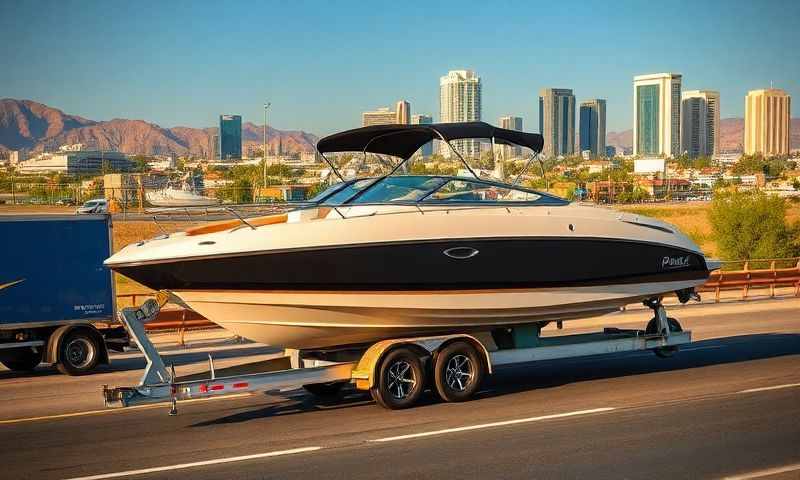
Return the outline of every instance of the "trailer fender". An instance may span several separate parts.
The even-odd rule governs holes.
[[[385,340],[376,343],[369,347],[360,359],[351,376],[359,390],[368,390],[375,386],[375,379],[378,367],[385,356],[394,349],[402,346],[414,348],[420,352],[421,356],[433,356],[445,346],[457,340],[467,341],[482,353],[486,360],[487,372],[492,373],[490,356],[486,346],[473,336],[465,334],[455,334],[451,335],[411,338],[405,338]]]
[[[94,337],[99,347],[99,364],[109,364],[109,358],[107,348],[103,336],[94,326],[86,324],[80,325],[64,325],[56,329],[50,336],[48,340],[43,361],[46,363],[54,364],[58,362],[58,354],[63,340],[68,333],[77,330],[84,330]]]

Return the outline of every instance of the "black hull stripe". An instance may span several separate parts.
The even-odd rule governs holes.
[[[701,281],[709,276],[703,256],[663,245],[637,242],[531,238],[523,240],[468,240],[458,239],[432,242],[298,251],[196,260],[177,260],[173,262],[114,268],[120,273],[150,288],[157,290],[286,290],[379,291],[468,290],[575,287],[679,281]],[[480,252],[469,258],[456,260],[443,253],[456,247],[464,247]]]
[[[225,253],[165,259],[106,264],[110,268],[115,271],[127,267],[135,267],[147,265],[170,264],[181,262],[216,260],[241,257],[249,257],[290,253],[321,252],[359,248],[377,248],[399,246],[422,246],[428,244],[440,244],[444,242],[458,244],[463,243],[486,242],[529,242],[548,241],[563,242],[586,241],[600,243],[626,244],[669,248],[685,255],[697,255],[696,251],[661,243],[635,239],[627,239],[596,237],[554,236],[523,237],[462,237],[450,239],[426,239],[360,243],[314,246],[288,248]],[[142,247],[146,247],[146,242]]]

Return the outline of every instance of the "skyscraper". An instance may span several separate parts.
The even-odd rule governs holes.
[[[719,105],[719,92],[707,90],[694,90],[682,92],[681,113],[681,147],[680,154],[686,153],[689,157],[712,156],[718,153],[719,147],[719,124],[720,120]]]
[[[396,123],[401,124],[410,124],[410,103],[404,100],[399,100],[396,105]]]
[[[420,124],[425,125],[434,123],[431,116],[422,114],[416,114],[411,116],[410,123],[413,124]],[[423,157],[427,157],[433,155],[433,142],[429,142],[422,146],[419,152]]]
[[[219,138],[220,138],[219,134],[214,134],[210,136],[207,155],[209,159],[218,160],[220,159],[219,152]]]
[[[495,151],[495,155],[504,160],[520,157],[522,153],[522,148],[518,146],[501,145],[497,145]],[[510,130],[523,131],[523,120],[521,117],[513,116],[505,116],[499,118],[499,127]]]
[[[237,115],[220,115],[219,120],[219,159],[224,160],[241,159],[242,155],[242,137],[241,116]]]
[[[575,122],[575,98],[571,89],[547,88],[540,90],[539,101],[539,110],[540,132],[544,138],[543,156],[548,157],[568,156],[574,154]]]
[[[581,103],[579,117],[579,134],[580,152],[586,151],[590,151],[593,158],[598,158],[606,155],[606,101],[603,99],[593,99]]]
[[[444,123],[456,122],[481,121],[481,87],[480,78],[471,70],[452,70],[445,76],[440,77],[440,121]],[[480,141],[473,139],[464,139],[450,142],[459,153],[466,158],[480,156]],[[440,142],[440,153],[449,158],[452,153],[450,149],[444,142]]]
[[[382,107],[374,111],[362,113],[362,127],[370,126],[374,125],[393,124],[397,123],[397,116],[396,112],[392,111],[387,107]]]
[[[663,155],[668,157],[680,155],[680,129],[681,75],[672,73],[654,74],[634,76],[634,104],[633,151],[634,155]]]
[[[745,154],[751,155],[759,153],[765,156],[780,156],[789,154],[791,98],[783,89],[771,89],[750,90],[746,96],[745,111],[745,129],[744,148]]]

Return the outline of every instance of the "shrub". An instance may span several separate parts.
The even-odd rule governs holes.
[[[798,254],[800,226],[788,226],[786,219],[787,204],[783,199],[760,192],[717,191],[712,202],[709,218],[718,246],[718,252],[723,260],[741,260],[763,258],[776,258],[791,257]]]

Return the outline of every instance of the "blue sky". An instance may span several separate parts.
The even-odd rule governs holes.
[[[411,1],[378,2],[144,1],[0,1],[0,97],[33,99],[91,119],[131,118],[148,120],[163,126],[213,126],[219,113],[241,114],[245,121],[263,122],[263,100],[271,100],[270,124],[283,129],[300,129],[323,135],[359,125],[362,111],[390,105],[401,97],[411,102],[412,112],[438,115],[438,78],[451,69],[473,68],[483,81],[483,119],[493,123],[503,114],[523,116],[525,130],[538,131],[538,89],[546,87],[573,88],[578,101],[591,98],[608,99],[608,131],[631,129],[633,75],[669,71],[683,74],[683,89],[719,89],[722,117],[743,116],[743,99],[748,89],[769,87],[771,81],[800,101],[800,1],[636,2],[626,1],[415,2]]]

